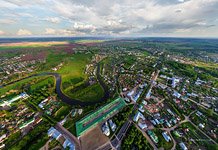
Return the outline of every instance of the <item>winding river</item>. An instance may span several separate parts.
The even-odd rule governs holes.
[[[101,78],[100,73],[100,66],[98,63],[97,68],[97,78],[104,91],[104,96],[100,99],[96,101],[83,101],[75,99],[73,99],[64,94],[61,89],[61,84],[62,82],[61,75],[57,73],[45,72],[46,73],[35,74],[21,79],[16,81],[12,82],[11,83],[0,86],[0,88],[2,88],[9,85],[13,84],[22,80],[34,77],[41,76],[45,76],[49,75],[55,77],[56,84],[56,88],[55,89],[58,96],[62,101],[68,104],[73,106],[74,105],[86,106],[93,105],[97,103],[102,102],[108,99],[109,98],[109,94],[107,86],[105,84]],[[98,92],[97,90],[96,92]]]

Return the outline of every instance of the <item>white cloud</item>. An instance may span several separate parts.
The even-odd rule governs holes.
[[[182,2],[181,3],[185,1],[186,0],[178,0],[178,2]]]
[[[22,36],[31,35],[33,34],[28,30],[24,29],[19,29],[17,33],[18,36]]]
[[[0,36],[3,35],[5,35],[5,32],[1,30],[0,31]]]
[[[67,36],[81,35],[83,34],[74,30],[64,29],[60,29],[46,28],[45,30],[45,34],[48,35],[52,35]]]
[[[2,18],[4,19],[0,19],[0,24],[8,24],[6,25],[11,24],[15,24],[17,22],[13,19],[12,19]]]
[[[61,19],[57,17],[49,17],[44,20],[48,21],[52,23],[57,23],[55,24],[60,23]]]
[[[87,24],[81,23],[76,22],[75,24],[74,22],[73,29],[73,30],[81,32],[90,32],[91,33],[95,31],[96,29],[96,27],[91,24]]]
[[[84,0],[41,0],[37,1],[19,0],[4,0],[0,7],[0,13],[4,11],[4,16],[10,19],[1,23],[1,15],[0,18],[0,25],[5,26],[9,23],[17,25],[16,29],[21,27],[30,29],[29,28],[37,34],[42,34],[38,32],[44,32],[43,34],[60,35],[76,35],[74,34],[83,35],[102,35],[113,34],[120,35],[124,34],[135,35],[145,35],[154,34],[159,35],[168,33],[173,35],[187,30],[192,33],[201,35],[201,30],[210,33],[214,35],[215,33],[209,28],[213,27],[218,33],[218,15],[218,0],[148,0],[144,1],[140,0],[94,0],[90,1]],[[14,22],[10,20],[14,18],[9,15],[20,14],[15,18],[18,18]],[[25,12],[39,12],[37,13],[31,13],[32,17]],[[45,31],[41,31],[38,27],[45,28]],[[25,23],[21,21],[25,17]],[[31,25],[26,22],[32,22]],[[7,32],[5,28],[1,28]],[[16,8],[23,8],[21,10]],[[32,24],[35,24],[34,28]],[[43,18],[45,19],[38,19]]]
[[[45,34],[52,35],[56,34],[56,30],[51,28],[46,28],[45,30]]]

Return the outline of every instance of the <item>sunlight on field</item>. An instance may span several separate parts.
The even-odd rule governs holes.
[[[106,41],[104,40],[78,40],[74,42],[80,44],[93,43],[100,43]]]
[[[27,42],[11,43],[4,43],[0,44],[0,47],[7,47],[5,48],[10,47],[10,48],[13,47],[46,47],[54,45],[60,45],[69,44],[68,42],[64,41],[52,41],[50,42]]]

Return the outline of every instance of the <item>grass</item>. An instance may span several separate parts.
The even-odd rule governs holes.
[[[32,84],[30,87],[31,91],[33,91],[40,87],[46,86],[50,84],[50,85],[54,85],[54,83],[55,81],[53,76],[49,76],[49,78],[47,75],[47,77],[43,79],[38,81],[36,84]]]
[[[86,64],[90,62],[91,60],[91,54],[75,54],[74,56],[68,57],[63,66],[59,71],[58,69],[58,74],[59,72],[62,78],[62,83],[69,83],[69,87],[64,87],[67,89],[63,89],[63,86],[62,89],[64,93],[69,94],[69,91],[77,84],[83,81],[87,79],[87,75],[85,74],[85,70]]]
[[[136,61],[136,57],[132,55],[127,55],[129,56],[125,56],[123,59],[125,69],[126,68],[130,68]]]
[[[63,106],[57,111],[56,112],[54,115],[55,119],[59,120],[64,119],[65,116],[69,113],[71,108],[69,107],[71,106]]]
[[[76,93],[70,93],[70,96],[76,99],[80,99],[82,101],[97,101],[101,98],[103,97],[104,93],[104,91],[100,84],[94,84],[85,88],[75,92]]]
[[[143,150],[149,150],[153,149],[152,147],[143,135],[135,126],[131,126],[128,130],[126,135],[122,141],[121,145],[121,149],[130,149],[134,150],[132,149]]]
[[[76,122],[76,127],[77,135],[79,136],[81,135],[89,129],[94,126],[106,119],[110,118],[112,115],[122,109],[126,105],[125,101],[121,98],[119,97],[110,103],[103,106],[98,109],[87,115],[83,118],[80,120]]]
[[[158,138],[159,142],[158,143],[158,147],[162,147],[167,150],[167,149],[171,149],[173,146],[173,142],[172,141],[168,142],[166,141],[162,135],[162,133],[163,131],[159,129],[155,129],[154,131]]]
[[[48,76],[43,76],[45,77],[34,77],[26,79],[16,82],[13,84],[6,86],[2,88],[0,88],[0,96],[1,96],[10,91],[11,90],[16,90],[20,91],[25,84],[29,84],[33,85],[31,87],[32,90],[36,88],[41,85],[44,85],[49,82],[53,83],[54,79],[53,78]],[[36,84],[39,83],[41,84]]]

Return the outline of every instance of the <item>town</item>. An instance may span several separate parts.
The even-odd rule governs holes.
[[[0,149],[36,149],[45,150],[49,149],[92,150],[131,149],[180,149],[184,150],[191,149],[217,149],[218,135],[218,103],[217,70],[213,72],[210,69],[214,66],[207,62],[202,60],[193,60],[180,55],[170,55],[168,51],[161,51],[162,48],[146,47],[142,40],[125,40],[118,41],[105,41],[97,42],[90,40],[85,41],[75,40],[74,44],[70,43],[66,44],[64,52],[60,51],[61,45],[56,45],[51,48],[42,48],[44,52],[34,47],[34,55],[25,51],[18,51],[19,56],[13,56],[7,57],[2,52],[1,62],[0,109],[0,126],[1,130],[0,139]],[[207,64],[209,68],[204,68]]]

